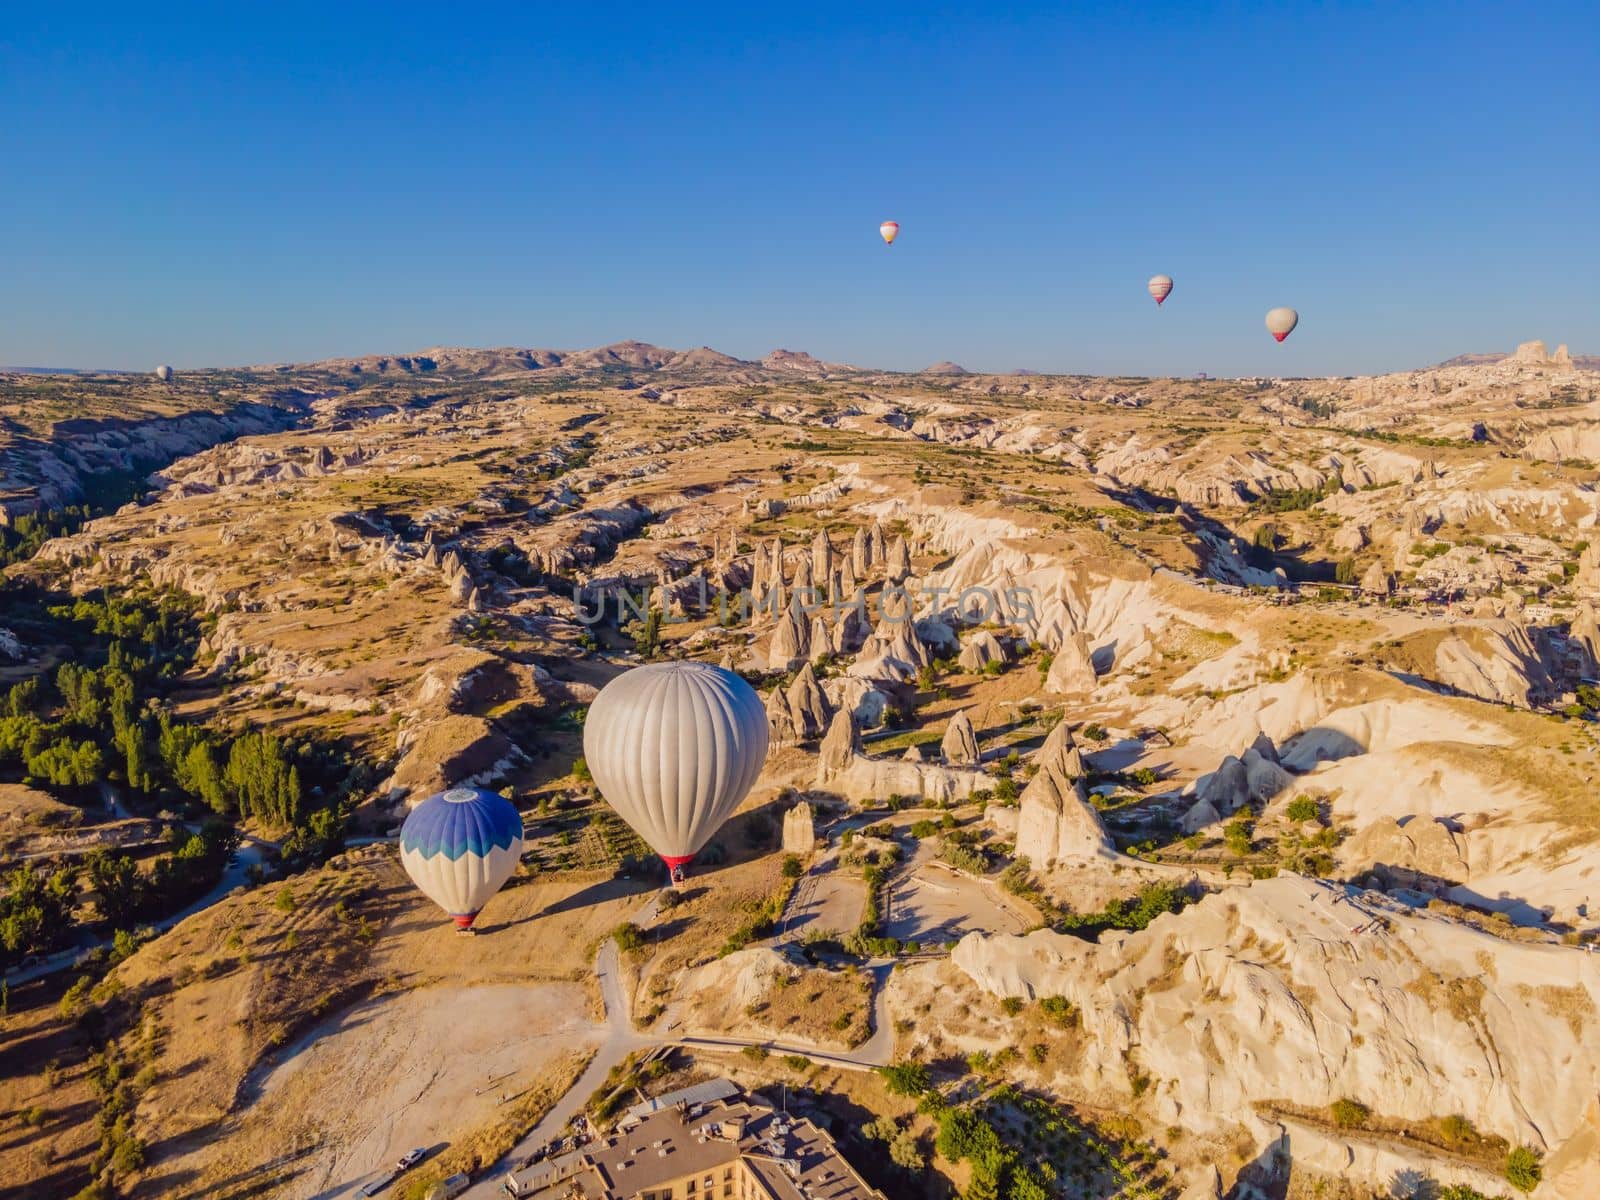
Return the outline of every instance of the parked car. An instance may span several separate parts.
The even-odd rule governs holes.
[[[414,1148],[402,1156],[396,1163],[397,1172],[403,1172],[418,1164],[426,1157],[428,1152],[426,1148]]]

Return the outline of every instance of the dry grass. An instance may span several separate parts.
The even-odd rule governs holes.
[[[1486,985],[1478,977],[1465,977],[1446,980],[1425,969],[1405,986],[1405,990],[1419,997],[1431,1008],[1448,1012],[1460,1022],[1482,1028],[1485,1021],[1482,1003],[1487,991]]]
[[[504,1108],[496,1121],[454,1141],[440,1156],[407,1177],[395,1194],[401,1200],[421,1200],[433,1183],[456,1173],[473,1173],[491,1166],[505,1156],[575,1084],[593,1056],[591,1051],[568,1053],[547,1069],[537,1083]]]
[[[1530,988],[1526,985],[1519,985],[1518,990],[1525,1000],[1536,999],[1548,1014],[1565,1019],[1576,1041],[1582,1041],[1589,1023],[1595,1019],[1596,1009],[1588,991],[1580,985],[1567,986],[1545,985]]]
[[[745,1024],[755,1036],[770,1036],[783,1041],[795,1040],[831,1048],[850,1048],[870,1037],[871,977],[853,967],[840,970],[818,969],[796,969],[778,976],[764,998],[749,1005],[741,1019],[724,1028],[735,1029]]]

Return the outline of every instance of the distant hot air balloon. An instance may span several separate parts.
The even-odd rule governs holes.
[[[400,847],[401,863],[419,889],[452,916],[460,930],[470,931],[476,916],[516,869],[523,849],[523,825],[515,806],[499,795],[476,788],[455,788],[428,798],[411,811],[401,828]]]
[[[171,366],[163,364],[155,368],[153,373],[157,379],[163,382],[169,382],[173,376],[173,370]]]
[[[1294,309],[1286,307],[1278,307],[1267,312],[1265,320],[1266,328],[1278,342],[1282,343],[1298,324],[1298,314]]]
[[[665,861],[674,881],[748,793],[762,769],[769,740],[768,718],[758,694],[741,678],[729,670],[697,662],[675,662],[637,667],[610,681],[591,704],[584,728],[585,761],[604,798]]]
[[[1159,307],[1173,290],[1173,280],[1169,275],[1157,274],[1148,280],[1148,289],[1150,294],[1155,300]]]
[[[883,222],[880,226],[880,233],[886,244],[892,244],[898,235],[900,227],[898,222],[892,220]]]

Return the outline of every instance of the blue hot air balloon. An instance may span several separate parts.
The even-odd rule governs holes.
[[[478,913],[516,869],[523,849],[523,825],[514,805],[499,795],[476,788],[455,788],[428,798],[410,812],[400,834],[401,863],[417,887],[455,919],[458,929],[469,932]]]

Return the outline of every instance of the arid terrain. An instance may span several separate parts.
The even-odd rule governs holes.
[[[531,1130],[546,1141],[578,1107],[716,1073],[794,1089],[892,1197],[983,1193],[981,1162],[952,1150],[940,1113],[978,1113],[1020,1154],[993,1195],[1224,1197],[1512,1196],[1591,1200],[1600,1159],[1600,370],[1543,342],[1392,376],[1324,379],[1164,379],[876,372],[778,350],[757,362],[629,342],[587,351],[458,349],[153,377],[0,375],[0,851],[9,876],[5,1009],[0,1022],[0,1196],[350,1196],[414,1145],[430,1156],[391,1186],[407,1197],[454,1170],[488,1196]],[[582,721],[598,689],[630,665],[694,657],[736,670],[763,695],[773,738],[763,777],[679,891],[597,793],[582,757]],[[467,939],[407,882],[391,840],[412,804],[468,782],[503,792],[523,813],[527,853]],[[191,849],[211,870],[163,907],[162,883],[219,815],[233,840]],[[126,667],[134,699],[81,684],[78,663],[118,670],[136,635],[150,658]],[[51,941],[21,915],[53,904],[73,931]],[[923,1063],[937,1097],[918,1104],[893,1068]],[[257,793],[247,756],[278,789]]]

